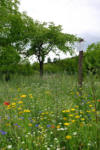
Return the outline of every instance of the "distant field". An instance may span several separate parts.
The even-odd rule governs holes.
[[[100,130],[100,118],[99,114],[100,104],[100,79],[92,76],[88,76],[84,78],[82,93],[81,97],[78,89],[77,76],[69,76],[65,74],[55,74],[53,75],[45,75],[41,80],[39,76],[14,76],[11,81],[7,82],[0,80],[0,150],[5,150],[9,149],[16,150],[100,150],[100,143],[99,145],[100,138],[100,134],[98,134]]]

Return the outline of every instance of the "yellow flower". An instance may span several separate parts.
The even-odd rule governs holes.
[[[26,95],[22,95],[19,97],[24,98],[26,97]]]
[[[57,125],[57,129],[61,128],[60,127],[60,125]]]
[[[84,124],[82,123],[80,123],[81,128]]]
[[[24,112],[20,111],[19,114],[22,114]]]
[[[61,112],[65,113],[67,111],[64,110]]]
[[[86,119],[82,118],[80,119],[83,121]]]
[[[88,113],[92,111],[87,110],[86,112],[88,112]]]
[[[11,105],[8,105],[7,109],[11,109]]]
[[[76,105],[75,108],[78,108],[80,106]]]
[[[27,125],[31,127],[33,125],[30,123]]]
[[[75,120],[71,120],[73,124],[75,121]]]
[[[94,105],[89,105],[89,107],[92,107]]]
[[[27,109],[25,110],[23,111],[25,112],[29,112],[31,111]]]
[[[62,119],[66,120],[68,118],[65,117]]]
[[[70,110],[64,110],[61,112],[65,113],[66,112],[70,112]]]
[[[64,125],[69,126],[70,124],[71,123],[66,123],[68,122],[64,123]]]
[[[10,126],[10,123],[7,123],[6,126]]]
[[[14,102],[10,105],[15,106],[17,104]]]
[[[92,109],[92,112],[95,112],[95,109]]]
[[[77,118],[77,119],[81,117],[78,115],[74,117]]]
[[[71,111],[75,111],[74,107],[73,109],[72,107]]]
[[[20,104],[21,104],[24,102],[22,101],[17,102]]]
[[[69,114],[69,117],[73,117],[73,114]]]
[[[72,136],[68,135],[66,137],[67,141],[68,140],[72,139]]]
[[[79,92],[76,92],[76,95],[79,95]]]

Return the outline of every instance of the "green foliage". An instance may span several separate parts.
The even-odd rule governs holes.
[[[31,46],[28,52],[29,57],[30,56],[33,55],[33,54],[37,56],[39,62],[42,61],[44,62],[46,55],[49,54],[50,51],[56,52],[58,48],[59,49],[63,51],[63,52],[70,51],[71,49],[71,44],[69,47],[69,43],[73,44],[76,39],[77,41],[77,38],[73,35],[63,33],[62,30],[61,26],[56,26],[52,23],[47,26],[49,27],[45,27],[48,25],[45,23],[42,24],[38,23],[36,25],[36,32],[31,40],[31,45],[29,46]]]
[[[100,42],[99,42],[96,44],[94,43],[88,46],[87,51],[85,54],[85,65],[86,69],[94,72],[100,73]]]
[[[13,70],[13,73],[15,69],[16,71],[16,66],[19,62],[20,60],[20,56],[19,55],[15,50],[15,49],[9,46],[8,47],[4,48],[6,47],[1,48],[0,46],[0,71],[3,72],[9,72],[7,71],[12,72]]]

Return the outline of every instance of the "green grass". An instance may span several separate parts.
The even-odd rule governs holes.
[[[99,130],[100,130],[99,125],[100,125],[99,118],[99,102],[96,100],[100,99],[100,93],[99,91],[100,87],[100,83],[99,79],[94,79],[94,77],[88,76],[84,80],[82,92],[82,96],[79,95],[77,81],[77,76],[69,76],[65,74],[57,74],[53,75],[45,75],[41,80],[39,76],[31,76],[27,77],[21,76],[14,76],[11,81],[7,82],[3,80],[0,81],[0,150],[5,150],[9,149],[16,150],[60,150],[100,150],[99,143],[100,139]],[[95,100],[93,97],[93,92],[92,87],[95,88]],[[4,104],[4,102],[10,102],[9,106]],[[97,112],[98,120],[96,123],[96,114]],[[96,107],[96,113],[95,109]]]

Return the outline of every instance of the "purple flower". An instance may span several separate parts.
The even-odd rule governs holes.
[[[51,127],[52,126],[48,124],[47,127]]]
[[[36,124],[35,127],[38,127],[39,125],[40,124]]]
[[[7,132],[0,130],[0,133],[3,135],[7,134]]]
[[[20,127],[22,127],[17,124],[17,123],[13,125],[16,125],[14,126]]]

